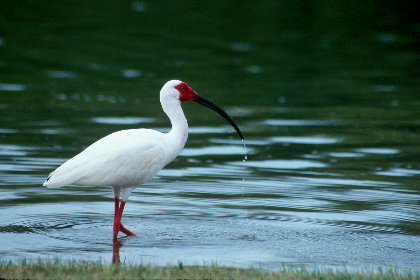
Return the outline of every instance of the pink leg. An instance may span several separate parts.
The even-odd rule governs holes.
[[[118,232],[120,231],[127,235],[128,236],[135,236],[135,234],[126,228],[121,222],[121,220],[123,212],[125,206],[125,202],[123,201],[122,200],[119,204],[119,199],[118,197],[114,197],[115,207],[114,221],[113,232],[113,240],[117,239]]]
[[[120,200],[119,202],[119,197],[115,196],[114,199],[114,205],[115,203],[114,212],[114,222],[115,220],[118,212],[119,206]]]
[[[126,202],[122,201],[118,209],[114,219],[113,232],[113,239],[116,240],[117,238],[118,233],[120,230],[120,225],[121,219],[123,212],[125,204],[125,203]]]

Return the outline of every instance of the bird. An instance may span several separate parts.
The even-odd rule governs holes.
[[[230,116],[217,105],[191,88],[188,84],[179,80],[170,80],[164,84],[160,92],[160,102],[163,110],[169,119],[172,127],[169,132],[164,133],[151,129],[131,129],[116,131],[98,140],[51,172],[43,185],[48,188],[58,188],[66,186],[112,187],[114,198],[113,240],[117,240],[119,231],[128,236],[135,236],[135,234],[124,226],[121,221],[125,205],[132,191],[138,186],[142,184],[175,159],[185,146],[188,136],[188,123],[181,106],[181,102],[192,101],[202,105],[218,113],[232,126],[243,141],[244,137],[238,126]]]

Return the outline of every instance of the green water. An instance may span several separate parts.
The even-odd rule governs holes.
[[[143,127],[167,131],[170,125],[160,106],[158,92],[167,79],[181,79],[222,107],[235,119],[245,136],[248,156],[244,163],[244,149],[234,130],[215,113],[195,104],[183,104],[190,128],[187,145],[177,160],[133,193],[127,205],[124,221],[140,237],[126,240],[119,254],[130,262],[176,263],[181,260],[188,263],[217,262],[221,264],[275,268],[282,264],[316,266],[390,266],[404,270],[416,268],[420,262],[419,221],[420,136],[419,53],[416,48],[420,26],[415,17],[415,2],[382,1],[339,3],[331,1],[267,1],[215,2],[89,1],[55,2],[3,1],[0,5],[0,217],[1,258],[7,260],[23,258],[102,259],[111,261],[113,204],[111,188],[80,188],[46,189],[41,186],[49,172],[96,140],[116,130]]]

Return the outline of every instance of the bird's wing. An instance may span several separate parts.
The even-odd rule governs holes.
[[[97,141],[80,153],[66,162],[55,170],[43,185],[51,188],[69,185],[104,186],[111,186],[132,187],[140,184],[157,173],[163,167],[166,155],[162,138],[164,135],[156,131],[143,129],[133,129],[120,131],[109,135]]]

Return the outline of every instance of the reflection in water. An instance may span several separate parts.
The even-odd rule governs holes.
[[[121,263],[120,250],[129,239],[138,238],[135,236],[125,236],[120,238],[114,239],[112,241],[112,264],[114,264],[118,265]]]
[[[118,239],[114,239],[113,242],[112,259],[112,263],[115,264],[120,264],[120,249],[121,245],[119,240]]]
[[[117,239],[113,239],[112,256],[112,264],[116,264],[119,265],[120,263],[120,249],[123,245],[124,238],[121,238]]]

